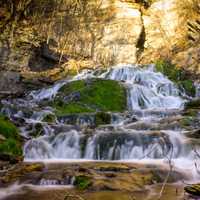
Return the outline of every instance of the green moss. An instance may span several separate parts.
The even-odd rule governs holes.
[[[43,119],[42,121],[45,122],[52,123],[56,121],[56,119],[55,115],[51,114],[47,114]]]
[[[14,124],[4,117],[2,116],[0,116],[0,134],[4,136],[6,138],[10,138],[19,139],[18,129],[17,128]]]
[[[79,81],[74,81],[69,83],[69,84],[63,86],[59,91],[59,92],[64,93],[65,97],[66,96],[72,93],[73,92],[78,91],[84,88],[86,85],[84,80],[77,80]]]
[[[118,82],[110,80],[100,80],[96,79],[91,85],[91,86],[82,93],[83,95],[82,101],[90,105],[94,105],[98,107],[100,110],[105,111],[117,111],[121,112],[125,110],[126,106],[126,99],[125,90]]]
[[[187,116],[190,117],[188,116],[193,117],[197,117],[198,113],[195,109],[186,109],[188,110],[184,111],[183,116]]]
[[[2,143],[0,143],[0,151],[1,153],[5,153],[13,155],[17,155],[18,156],[22,155],[22,151],[20,142],[14,139],[10,138],[9,138]]]
[[[66,85],[61,88],[56,99],[51,105],[55,108],[58,115],[62,115],[72,113],[85,113],[98,111],[102,111],[106,112],[108,111],[119,112],[123,112],[126,108],[126,93],[125,88],[122,87],[117,81],[100,79],[91,79],[87,80],[80,80],[72,82]],[[65,103],[63,101],[64,97],[71,95],[70,100]]]
[[[111,115],[107,113],[103,112],[98,112],[97,114],[96,112],[95,118],[95,122],[96,126],[100,125],[109,124],[111,123]]]
[[[193,96],[195,96],[196,90],[192,80],[182,80],[184,81],[180,81],[179,85],[180,83],[180,87],[181,86],[184,88],[188,95]]]
[[[84,107],[86,106],[80,105],[77,103],[70,103],[68,104],[63,104],[62,106],[60,105],[55,105],[56,111],[56,115],[59,116],[63,116],[67,114],[80,113],[89,113],[94,111],[94,110]]]
[[[89,177],[85,176],[77,176],[75,179],[75,183],[74,183],[77,188],[83,190],[87,189],[90,185],[91,186],[92,183]]]
[[[185,79],[185,74],[183,70],[179,69],[174,65],[167,61],[162,60],[158,60],[156,63],[155,68],[156,66],[156,70],[162,73],[166,76],[172,81],[176,83],[177,83],[182,80]]]
[[[13,155],[18,155],[16,156],[22,155],[22,151],[20,137],[18,133],[18,130],[16,126],[6,118],[2,116],[0,116],[0,134],[4,136],[7,139],[1,143],[0,144],[0,153],[5,153]]]
[[[40,123],[36,123],[32,132],[29,133],[30,136],[33,137],[37,138],[38,137],[43,135],[44,134],[43,129],[43,125]]]
[[[193,121],[193,117],[189,116],[185,117],[180,121],[182,122],[180,122],[182,127],[187,127],[192,125]]]
[[[155,65],[157,71],[162,73],[166,76],[172,81],[177,84],[180,89],[184,89],[187,94],[191,96],[195,96],[195,87],[192,80],[188,79],[188,77],[185,71],[176,67],[176,66],[172,64],[168,61],[160,60],[158,60]]]

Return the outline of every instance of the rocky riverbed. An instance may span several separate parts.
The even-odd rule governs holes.
[[[53,199],[58,198],[77,199],[84,198],[99,199],[104,197],[108,199],[155,199],[180,199],[184,197],[183,188],[189,184],[198,182],[199,176],[198,170],[199,160],[199,109],[200,105],[198,97],[192,96],[194,88],[188,79],[186,86],[180,78],[177,82],[173,82],[163,75],[155,65],[150,65],[141,67],[130,65],[120,65],[108,70],[84,71],[79,75],[57,82],[53,86],[31,91],[23,97],[2,99],[1,104],[1,141],[0,146],[2,150],[1,175],[0,182],[2,198],[7,199],[13,198],[18,199],[29,198],[44,198]],[[190,199],[189,195],[184,198]],[[164,65],[162,69],[167,69]],[[77,196],[67,196],[72,194]]]

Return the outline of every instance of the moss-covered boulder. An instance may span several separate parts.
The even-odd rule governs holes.
[[[185,109],[196,109],[200,108],[200,99],[194,99],[190,101],[185,104]]]
[[[36,123],[29,127],[30,130],[29,135],[30,136],[35,138],[41,136],[45,134],[43,127],[43,124],[38,122],[39,123]]]
[[[162,73],[166,76],[172,81],[177,84],[177,85],[180,89],[185,91],[187,95],[192,96],[194,97],[196,92],[195,86],[193,82],[190,78],[186,71],[172,64],[168,61],[162,60],[158,60],[155,65],[155,67],[157,71]]]
[[[95,124],[96,126],[101,125],[110,124],[111,122],[111,115],[108,113],[102,112],[98,112],[97,114],[96,112],[95,119]]]
[[[17,127],[10,121],[5,117],[1,116],[0,117],[0,135],[2,135],[5,139],[5,140],[0,142],[0,153],[3,154],[8,154],[17,156],[21,156],[22,154],[21,140],[20,137]]]
[[[200,100],[198,99],[193,99],[185,104],[185,108],[182,113],[182,117],[180,121],[180,123],[181,127],[185,129],[194,131],[194,129],[199,129],[200,123],[199,117],[200,115]]]
[[[54,114],[49,114],[45,115],[42,121],[44,122],[53,123],[56,121],[56,118]]]
[[[66,114],[73,113],[88,113],[101,111],[105,112],[109,111],[116,112],[123,112],[126,108],[126,91],[124,87],[118,82],[113,80],[95,79],[90,79],[86,80],[80,80],[69,83],[63,86],[59,91],[57,96],[52,104],[52,106],[56,109],[56,113],[58,116],[62,116]]]
[[[84,128],[82,127],[87,127],[94,128],[100,126],[98,125],[103,125],[110,124],[111,122],[112,117],[110,113],[104,112],[98,112],[94,113],[79,113],[67,114],[63,116],[59,116],[58,119],[59,122],[69,125],[73,125],[78,126]]]
[[[79,189],[84,190],[89,188],[92,184],[92,181],[91,183],[90,177],[86,176],[76,176],[75,179],[74,185]]]

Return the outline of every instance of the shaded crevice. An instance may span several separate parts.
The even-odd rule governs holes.
[[[142,29],[138,40],[136,45],[137,51],[136,53],[137,61],[140,59],[141,55],[143,52],[145,48],[146,34],[144,23],[143,16],[143,12],[141,7],[140,10],[139,9],[141,16],[141,21]]]
[[[193,22],[189,22],[187,23],[188,29],[188,40],[192,43],[198,43],[200,40],[200,21],[198,20],[197,20]]]
[[[65,56],[63,54],[61,58],[61,54],[56,52],[51,49],[49,45],[51,45],[44,42],[42,42],[39,47],[34,47],[33,49],[33,53],[29,60],[28,66],[32,72],[33,71],[38,72],[47,70],[55,68],[58,64],[61,64],[68,61],[68,58]],[[51,40],[51,44],[55,46],[56,46],[55,41]]]

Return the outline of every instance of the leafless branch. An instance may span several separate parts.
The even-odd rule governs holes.
[[[169,159],[168,157],[166,157],[168,160],[169,166],[169,170],[167,175],[164,181],[161,189],[159,195],[158,200],[162,199],[161,198],[167,183],[170,175],[172,171],[173,167],[173,165],[171,161],[172,161],[173,151],[173,145],[171,145],[171,151]]]

